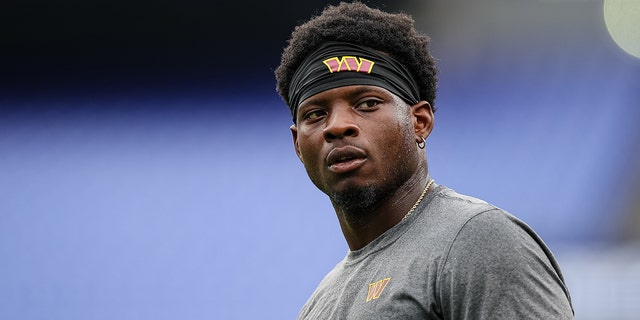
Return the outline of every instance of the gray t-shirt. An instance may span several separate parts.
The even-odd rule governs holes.
[[[483,201],[459,194],[443,186],[436,186],[425,198],[412,214],[363,248],[349,253],[322,281],[299,313],[298,319],[354,319],[550,319],[574,319],[570,297],[557,262],[548,248],[529,226],[510,214]]]

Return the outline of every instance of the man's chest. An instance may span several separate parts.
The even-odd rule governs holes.
[[[436,284],[436,266],[420,259],[397,259],[381,258],[363,262],[357,265],[338,266],[318,287],[301,312],[301,319],[418,319],[433,318],[427,315],[437,313]]]

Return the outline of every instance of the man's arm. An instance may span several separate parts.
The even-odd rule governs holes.
[[[470,219],[460,231],[452,245],[442,268],[438,282],[443,315],[445,319],[573,319],[573,312],[569,294],[556,261],[547,247],[531,228],[516,218],[498,209],[494,209],[479,214]]]

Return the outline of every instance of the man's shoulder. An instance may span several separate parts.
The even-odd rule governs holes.
[[[480,214],[493,211],[508,215],[505,211],[481,199],[459,193],[445,186],[438,186],[435,190],[433,198],[425,208],[430,221],[440,220],[448,225],[457,225],[461,227],[469,220]]]
[[[461,194],[444,186],[438,186],[429,202],[424,208],[418,223],[420,236],[430,240],[436,240],[445,250],[455,242],[460,240],[460,236],[471,232],[480,237],[491,238],[495,237],[497,233],[507,238],[512,237],[518,238],[522,235],[538,240],[538,236],[526,223],[510,213],[486,201],[470,196]]]
[[[434,200],[440,200],[441,205],[446,205],[472,209],[480,209],[494,206],[484,200],[471,196],[459,193],[452,189],[445,186],[440,185],[435,190],[436,195]]]

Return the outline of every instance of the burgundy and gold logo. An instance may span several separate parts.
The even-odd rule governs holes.
[[[366,297],[366,302],[368,302],[372,300],[378,299],[383,291],[384,290],[391,279],[392,278],[385,278],[385,279],[374,282],[370,284],[369,283],[367,298]]]
[[[367,73],[371,73],[372,70],[375,63],[373,61],[366,59],[353,56],[343,56],[342,58],[334,57],[327,59],[323,61],[328,68],[331,73],[347,71]]]

